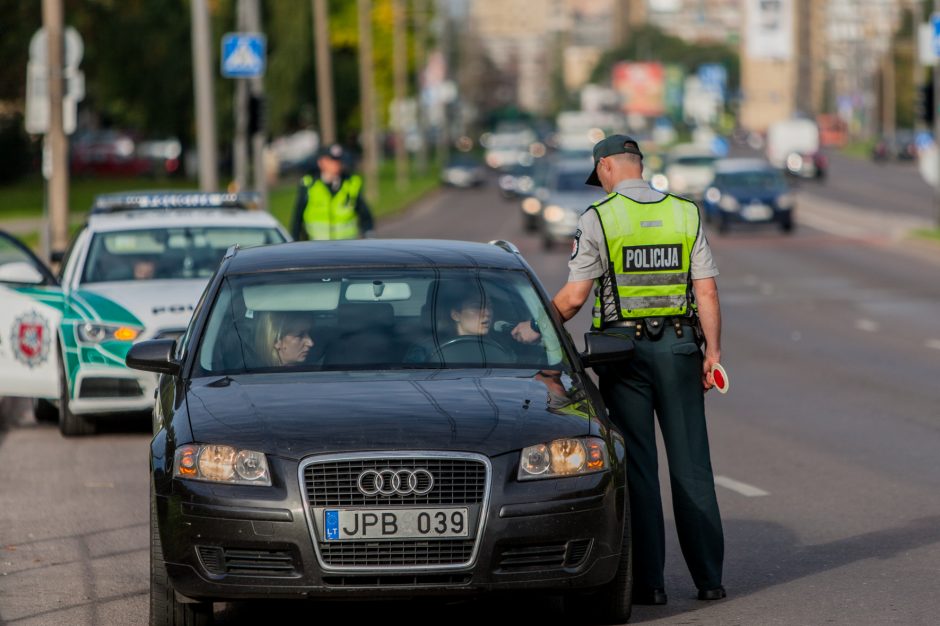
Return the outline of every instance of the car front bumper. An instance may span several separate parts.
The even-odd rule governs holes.
[[[306,495],[297,480],[277,481],[276,476],[296,476],[297,463],[269,458],[275,480],[271,488],[226,486],[180,480],[164,481],[165,494],[157,484],[156,503],[167,573],[176,592],[197,600],[324,597],[349,598],[425,594],[442,594],[509,589],[560,590],[595,587],[610,581],[617,569],[621,550],[625,494],[624,481],[607,472],[571,478],[519,482],[514,479],[519,456],[511,454],[492,459],[491,489],[471,564],[455,566],[413,566],[345,571],[325,566],[315,546],[306,508]]]
[[[74,414],[96,414],[150,412],[153,408],[157,377],[152,373],[133,370],[126,367],[117,367],[95,364],[81,364],[72,381],[69,408]]]

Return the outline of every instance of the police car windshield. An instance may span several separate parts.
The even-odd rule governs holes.
[[[334,270],[274,272],[228,277],[219,290],[198,348],[194,376],[263,372],[488,368],[539,369],[569,369],[558,335],[527,274],[522,271],[461,269],[399,268],[383,270],[338,269]],[[542,337],[532,344],[515,341],[511,331],[520,324],[535,319]]]
[[[82,283],[141,280],[208,278],[213,274],[227,249],[236,244],[245,247],[285,242],[284,238],[278,230],[273,228],[191,226],[183,227],[98,232],[93,236],[82,276]]]

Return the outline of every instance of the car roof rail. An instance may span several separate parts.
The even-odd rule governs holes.
[[[492,240],[488,242],[488,243],[499,247],[513,254],[517,255],[521,255],[519,249],[512,243],[508,241],[504,240]]]
[[[104,214],[145,210],[189,209],[198,210],[226,209],[231,210],[256,210],[262,208],[262,195],[256,192],[246,192],[234,193],[168,190],[162,191],[150,191],[126,192],[101,194],[95,197],[91,210],[91,214]]]

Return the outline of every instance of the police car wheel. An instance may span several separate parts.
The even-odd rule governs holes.
[[[48,423],[57,423],[59,414],[58,408],[52,401],[41,398],[33,398],[33,411],[35,419],[39,422]]]
[[[150,583],[149,623],[153,625],[170,626],[206,626],[213,623],[212,602],[185,603],[178,601],[174,590],[169,582],[163,557],[156,512],[156,502],[154,488],[151,482],[150,515]]]
[[[69,403],[68,383],[66,378],[63,360],[60,355],[59,362],[59,392],[58,423],[61,434],[67,437],[91,435],[95,432],[95,424],[84,416],[75,414],[70,410]]]

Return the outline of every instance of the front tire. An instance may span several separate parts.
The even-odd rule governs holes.
[[[95,431],[95,424],[85,416],[73,414],[69,406],[69,388],[63,358],[60,354],[59,363],[59,395],[58,418],[59,430],[63,436],[70,437],[92,435]]]
[[[150,626],[209,626],[212,622],[212,603],[205,602],[193,603],[183,603],[178,601],[175,593],[169,582],[163,557],[156,512],[156,502],[153,484],[151,482],[150,513],[150,588],[149,619]]]
[[[623,624],[629,621],[632,611],[633,576],[632,567],[632,538],[629,507],[629,500],[625,505],[625,512],[621,553],[617,571],[611,581],[592,591],[569,594],[565,596],[565,612],[572,618],[588,619],[595,623],[604,624]]]

